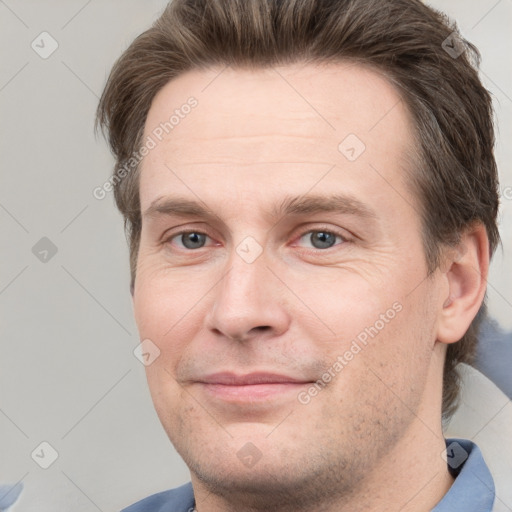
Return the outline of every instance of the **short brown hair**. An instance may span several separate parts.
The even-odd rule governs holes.
[[[497,169],[493,153],[494,143],[493,114],[491,97],[478,78],[479,51],[456,34],[456,26],[442,14],[416,0],[173,0],[152,27],[137,37],[114,65],[98,106],[97,123],[106,133],[117,164],[114,173],[123,168],[140,146],[146,118],[153,98],[160,89],[172,79],[189,70],[217,66],[248,67],[258,68],[302,62],[332,62],[351,60],[369,66],[385,75],[399,90],[416,123],[417,162],[409,183],[420,201],[426,262],[431,273],[438,267],[441,247],[456,244],[461,233],[475,222],[482,222],[487,230],[491,256],[500,240],[496,222],[499,201]],[[114,182],[115,201],[124,218],[130,245],[131,280],[133,287],[141,230],[141,217],[138,184],[139,169],[137,164],[127,176]],[[459,387],[456,365],[460,362],[472,363],[484,305],[463,338],[448,347],[444,371],[443,396],[443,413],[446,419],[455,410]]]

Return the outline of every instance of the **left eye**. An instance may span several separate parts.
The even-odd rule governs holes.
[[[321,230],[315,231],[310,231],[304,234],[300,238],[300,240],[306,239],[312,244],[315,249],[327,249],[335,245],[337,239],[344,241],[343,237],[335,233],[327,231]]]

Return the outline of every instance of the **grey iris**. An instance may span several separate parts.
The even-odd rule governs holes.
[[[328,232],[319,231],[317,232],[313,232],[310,236],[311,242],[315,248],[320,249],[328,248],[333,246],[336,240],[336,235]]]
[[[182,235],[182,242],[185,247],[189,249],[195,249],[200,248],[204,245],[206,238],[205,234],[190,232],[192,233],[186,233]]]

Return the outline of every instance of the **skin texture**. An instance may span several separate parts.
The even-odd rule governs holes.
[[[446,344],[460,340],[483,300],[488,262],[486,230],[477,224],[463,235],[461,246],[447,251],[442,266],[429,278],[421,238],[420,206],[407,184],[414,129],[407,110],[394,88],[378,73],[355,64],[340,63],[327,65],[300,64],[271,69],[212,69],[190,71],[167,84],[154,99],[145,125],[145,138],[193,95],[198,103],[145,157],[141,167],[140,194],[143,223],[133,302],[141,340],[150,338],[161,354],[147,369],[147,378],[156,410],[168,436],[191,470],[198,512],[245,510],[301,511],[426,510],[434,507],[453,483],[441,456],[444,446],[440,420],[443,364]],[[302,381],[298,384],[261,387],[253,393],[238,388],[227,395],[204,383],[205,377],[220,371],[244,376],[258,371],[276,373]],[[315,211],[275,215],[275,210],[289,197],[327,197],[336,194],[345,198],[345,207],[337,211]],[[196,202],[211,214],[173,215],[163,202],[178,198]],[[378,331],[340,369],[334,366],[362,332],[375,325]],[[352,162],[337,147],[351,133],[364,143],[365,151]],[[206,234],[203,247],[187,248],[180,233],[185,230]],[[318,246],[317,234],[331,232],[332,247]],[[397,313],[382,326],[376,322],[392,308]],[[325,385],[315,394],[307,391],[322,377]],[[307,404],[297,398],[308,392]],[[245,255],[258,256],[250,263]],[[331,369],[331,379],[322,376]]]

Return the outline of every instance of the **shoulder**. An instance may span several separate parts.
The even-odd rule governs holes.
[[[121,512],[192,512],[194,509],[194,497],[191,482],[177,488],[161,492],[150,496],[122,510]]]

